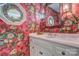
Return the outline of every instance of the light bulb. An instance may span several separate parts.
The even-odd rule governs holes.
[[[68,4],[64,5],[64,12],[68,11],[69,10],[69,6],[67,5]]]

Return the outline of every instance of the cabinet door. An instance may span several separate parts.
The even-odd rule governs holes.
[[[36,53],[37,49],[37,48],[32,39],[30,39],[30,55],[32,56],[36,56],[37,55],[37,51]]]
[[[52,50],[54,49],[56,57],[57,56],[73,56],[78,55],[79,52],[78,49],[70,46],[66,46],[61,44],[53,43],[52,42],[52,47],[53,45]]]
[[[36,50],[37,56],[52,56],[52,52],[49,50],[41,46],[37,45],[34,46],[38,49]]]
[[[33,56],[52,56],[52,49],[50,49],[50,48],[47,44],[46,46],[44,41],[44,43],[40,41],[37,39],[30,39],[30,54]],[[46,43],[48,44],[47,41]],[[40,42],[37,42],[38,41]],[[37,43],[38,43],[38,44],[37,45]]]
[[[60,47],[56,46],[56,54],[60,56],[73,56],[77,55],[77,50],[76,49],[72,49],[70,46],[70,48],[66,46],[65,47],[64,49],[61,45]]]

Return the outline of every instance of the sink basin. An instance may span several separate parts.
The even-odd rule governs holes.
[[[45,35],[44,33],[45,37],[51,38],[55,38],[59,36],[58,35],[57,33],[45,33]]]
[[[79,34],[70,34],[58,33],[48,33],[44,34],[46,36],[44,37],[53,38],[61,38],[66,39],[64,38],[75,39],[79,39]]]

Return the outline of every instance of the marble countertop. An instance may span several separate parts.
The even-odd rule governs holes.
[[[57,33],[50,33],[52,34],[48,33],[44,33],[40,35],[39,35],[36,33],[31,33],[29,34],[30,38],[40,38],[38,39],[49,41],[58,43],[66,45],[75,47],[79,48],[79,34],[69,34]]]

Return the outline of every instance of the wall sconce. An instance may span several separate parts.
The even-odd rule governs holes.
[[[70,3],[65,3],[61,4],[61,14],[63,20],[66,16],[67,19],[72,13],[72,4]]]
[[[69,4],[65,4],[63,7],[63,11],[66,12],[70,11],[69,10]]]

